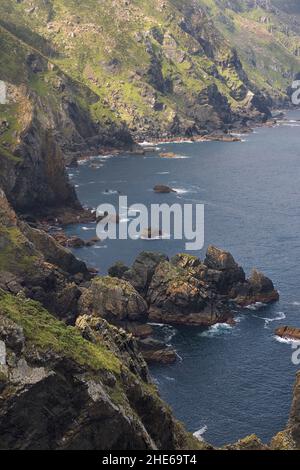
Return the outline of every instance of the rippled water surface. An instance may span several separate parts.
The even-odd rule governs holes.
[[[274,329],[282,323],[300,327],[300,209],[299,198],[300,176],[300,121],[300,112],[289,113],[289,122],[279,127],[258,129],[253,134],[244,136],[241,143],[209,142],[205,143],[163,144],[159,146],[162,152],[174,152],[181,158],[163,159],[156,153],[100,158],[69,171],[81,201],[90,207],[96,207],[102,202],[116,203],[119,193],[128,195],[129,203],[188,202],[201,202],[205,204],[205,232],[206,246],[211,243],[230,251],[247,272],[256,267],[272,278],[281,294],[281,302],[258,310],[247,310],[239,314],[236,328],[218,325],[206,331],[196,328],[162,328],[160,334],[165,334],[176,349],[180,358],[175,365],[152,367],[152,373],[164,398],[172,407],[176,415],[193,432],[199,430],[205,439],[216,445],[232,442],[250,433],[257,433],[265,442],[286,425],[297,367],[291,363],[292,346],[274,339]],[[141,250],[161,251],[169,255],[184,251],[184,241],[157,241],[133,240],[103,242],[94,247],[75,251],[77,255],[104,272],[118,259],[130,264]],[[85,238],[95,237],[95,224],[72,227],[68,230]],[[157,195],[151,189],[157,184],[166,184],[178,190],[177,194]],[[197,255],[204,258],[205,249]]]

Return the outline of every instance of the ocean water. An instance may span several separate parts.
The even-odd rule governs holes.
[[[82,204],[95,208],[103,202],[117,204],[119,194],[127,195],[129,203],[180,203],[197,202],[205,204],[205,248],[195,254],[204,259],[207,244],[213,244],[230,251],[247,272],[256,267],[272,278],[281,295],[280,302],[270,306],[259,306],[238,312],[236,327],[217,325],[207,330],[185,327],[176,328],[155,326],[177,350],[178,360],[175,365],[151,367],[151,371],[163,398],[171,405],[175,414],[189,429],[215,445],[233,442],[253,432],[266,442],[286,425],[291,402],[293,385],[298,368],[291,362],[292,344],[275,340],[274,329],[283,324],[300,327],[300,121],[300,111],[288,113],[289,122],[273,128],[259,128],[252,134],[242,136],[243,141],[239,143],[208,142],[204,143],[159,144],[160,151],[175,152],[179,159],[161,159],[157,152],[144,155],[127,155],[98,157],[92,165],[88,161],[69,172]],[[184,240],[132,240],[127,241],[105,241],[91,248],[76,250],[76,255],[104,273],[117,259],[130,264],[141,250],[159,251],[172,255],[185,250]],[[87,239],[95,236],[95,224],[68,227],[68,232]],[[156,195],[151,189],[157,184],[166,184],[178,190],[177,194]]]

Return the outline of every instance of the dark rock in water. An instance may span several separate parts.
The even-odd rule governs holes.
[[[77,236],[69,236],[64,233],[65,232],[60,231],[52,234],[52,236],[61,246],[69,248],[73,248],[77,249],[85,247],[89,247],[93,246],[99,242],[101,240],[97,237],[94,237],[89,240],[86,241]]]
[[[151,364],[155,363],[164,364],[172,364],[176,362],[177,358],[176,351],[172,348],[170,346],[166,346],[163,342],[156,340],[152,338],[142,339],[138,340],[138,344],[144,359],[147,363]]]
[[[220,297],[218,297],[211,292],[209,286],[201,279],[204,268],[200,263],[196,268],[194,266],[186,269],[182,267],[183,257],[187,256],[187,261],[183,264],[197,264],[197,260],[186,255],[182,255],[177,265],[179,258],[172,262],[165,261],[159,264],[155,271],[147,293],[147,300],[149,304],[149,317],[151,321],[175,324],[197,325],[202,326],[208,326],[218,322],[227,321],[232,317],[230,310]]]
[[[144,299],[138,293],[131,284],[126,281],[106,276],[108,277],[98,277],[94,279],[88,289],[84,289],[80,301],[79,308],[82,313],[101,317],[113,323],[118,323],[126,321],[145,321],[147,318],[147,305]]]
[[[172,193],[176,193],[176,191],[168,186],[164,185],[156,185],[154,188],[154,192],[164,194]]]
[[[244,306],[259,302],[267,303],[278,299],[278,293],[274,288],[273,283],[262,274],[255,271],[247,281],[244,271],[235,261],[231,254],[210,245],[204,263],[196,257],[185,254],[178,254],[170,262],[166,256],[155,253],[141,253],[136,260],[131,268],[118,264],[111,268],[110,272],[127,281],[146,299],[148,306],[148,317],[151,321],[163,323],[208,326],[221,322],[233,323],[233,301],[240,306]]]
[[[275,302],[279,300],[279,294],[277,290],[275,290],[273,282],[267,277],[263,274],[256,270],[253,270],[251,277],[242,284],[238,284],[231,289],[230,296],[237,304],[241,306],[245,306],[257,303],[265,303]]]

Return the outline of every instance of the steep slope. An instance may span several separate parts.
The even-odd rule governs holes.
[[[197,134],[228,127],[252,117],[263,119],[268,112],[265,101],[255,86],[249,82],[236,53],[216,28],[197,1],[156,0],[106,1],[88,0],[84,2],[65,0],[25,0],[13,3],[5,0],[0,5],[1,24],[16,36],[42,53],[73,79],[89,88],[98,99],[92,110],[94,117],[105,123],[106,119],[126,122],[136,138],[155,137],[164,135]],[[39,78],[43,83],[46,77],[38,71]]]
[[[292,0],[238,0],[234,1],[222,0],[198,0],[220,31],[237,50],[243,66],[249,77],[263,92],[269,95],[277,102],[287,102],[287,91],[300,68],[300,11],[299,2]]]
[[[132,139],[123,125],[101,119],[101,123],[92,117],[92,108],[97,105],[99,99],[92,91],[71,79],[41,53],[17,38],[0,25],[0,43],[1,47],[0,62],[1,97],[0,110],[0,184],[6,192],[7,196],[17,210],[21,212],[45,212],[51,208],[56,209],[66,207],[77,211],[81,208],[74,191],[69,183],[65,171],[65,156],[71,159],[73,154],[94,150],[95,152],[102,146],[132,146]]]

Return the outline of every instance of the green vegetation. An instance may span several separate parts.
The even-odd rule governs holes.
[[[83,339],[79,332],[73,327],[69,327],[56,319],[50,314],[38,303],[33,301],[20,299],[0,291],[0,313],[6,316],[23,328],[25,337],[28,345],[32,345],[43,352],[51,351],[70,359],[83,366],[95,372],[103,370],[107,370],[116,374],[120,374],[120,361],[103,345],[99,344],[95,345]]]
[[[32,248],[28,244],[24,236],[17,227],[4,227],[0,225],[0,240],[1,244],[0,257],[0,271],[7,271],[15,273],[22,273],[26,272],[29,276],[34,269],[34,265],[38,258]]]

